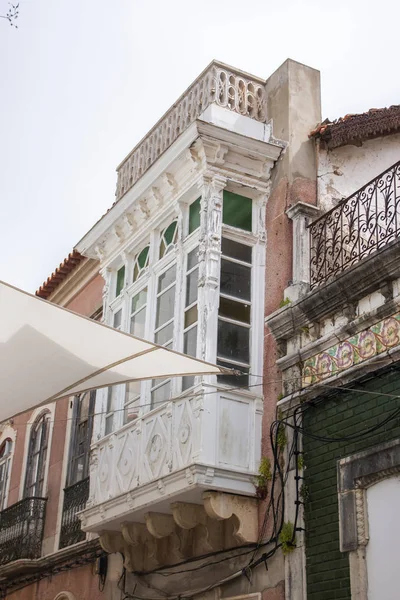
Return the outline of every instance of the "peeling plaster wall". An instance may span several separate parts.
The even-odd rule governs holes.
[[[329,210],[344,198],[348,197],[375,177],[399,160],[400,140],[400,133],[365,141],[361,146],[348,145],[331,150],[324,149],[321,144],[318,154],[318,189],[319,205],[324,212]]]

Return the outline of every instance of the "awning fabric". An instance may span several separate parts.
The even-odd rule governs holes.
[[[4,283],[0,282],[0,422],[37,406],[62,397],[73,395],[89,390],[131,381],[172,376],[227,373],[224,369],[134,337],[77,314]]]

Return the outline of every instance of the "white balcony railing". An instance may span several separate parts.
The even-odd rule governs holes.
[[[116,195],[116,200],[120,199],[152,165],[161,155],[204,111],[212,103],[261,122],[267,122],[265,81],[214,61],[191,85],[139,143],[135,147],[117,168],[118,176]]]
[[[148,510],[165,510],[165,500],[178,501],[201,502],[202,494],[206,489],[251,496],[255,495],[254,478],[260,461],[262,400],[246,393],[220,390],[210,394],[210,388],[201,388],[198,395],[168,402],[96,443],[92,447],[90,483],[90,496],[82,516],[83,528],[88,531],[100,531],[113,528],[124,520],[141,521]]]

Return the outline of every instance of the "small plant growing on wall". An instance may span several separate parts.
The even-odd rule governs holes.
[[[291,300],[287,298],[285,298],[280,301],[279,308],[282,308],[290,304],[291,304]]]
[[[296,544],[294,532],[294,525],[289,521],[283,524],[281,532],[279,536],[279,541],[281,545],[283,554],[286,555],[292,552],[296,548]]]
[[[282,422],[278,424],[277,437],[277,444],[280,451],[283,451],[286,446],[287,442],[287,439],[285,430],[285,426]],[[283,415],[281,410],[279,410],[278,413],[278,420],[281,421],[283,420]]]
[[[258,474],[256,481],[256,489],[257,497],[261,499],[266,499],[268,492],[268,483],[272,478],[271,467],[271,463],[269,457],[262,457],[260,462]]]

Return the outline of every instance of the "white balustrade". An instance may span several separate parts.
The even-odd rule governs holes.
[[[121,198],[173,142],[177,139],[180,134],[203,113],[206,108],[212,103],[261,122],[267,122],[265,82],[260,79],[251,78],[214,61],[204,73],[197,78],[184,94],[167,112],[139,143],[119,166],[116,196],[117,200]]]

